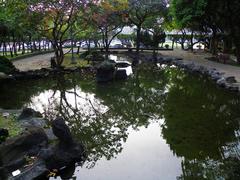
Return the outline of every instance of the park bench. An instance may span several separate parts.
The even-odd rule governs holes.
[[[220,62],[222,61],[225,65],[226,61],[230,60],[230,55],[225,53],[218,53],[217,56],[217,61]]]

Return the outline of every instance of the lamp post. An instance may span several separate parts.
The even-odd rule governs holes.
[[[71,60],[71,64],[76,64],[76,61],[74,55],[74,51],[73,47],[74,49],[73,42],[73,24],[71,24],[70,32],[71,36],[71,48],[72,52],[71,55],[72,53]]]

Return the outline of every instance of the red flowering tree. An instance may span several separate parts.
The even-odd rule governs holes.
[[[64,59],[63,45],[65,41],[69,40],[69,32],[71,29],[77,18],[79,18],[80,11],[85,9],[90,3],[97,3],[97,0],[92,1],[88,0],[58,0],[60,1],[52,0],[30,0],[28,6],[29,4],[29,9],[33,14],[37,14],[39,18],[38,28],[42,33],[45,36],[52,42],[53,47],[55,54],[55,60],[57,67],[60,67]]]
[[[95,6],[95,9],[92,9],[91,14],[88,18],[90,18],[89,22],[92,22],[92,25],[96,27],[99,31],[101,33],[103,45],[107,53],[109,51],[109,47],[112,41],[117,35],[121,33],[126,23],[126,10],[128,5],[127,1],[123,0],[115,0],[111,1],[105,0],[107,1],[101,1],[101,3],[97,6]]]

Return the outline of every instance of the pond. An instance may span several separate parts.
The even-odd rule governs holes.
[[[134,180],[147,179],[151,180],[160,179],[168,180],[177,179],[239,179],[240,175],[240,133],[239,129],[240,117],[240,97],[217,87],[214,83],[203,77],[187,73],[174,67],[161,67],[151,64],[141,64],[134,69],[134,74],[127,81],[115,81],[105,84],[97,84],[92,76],[81,77],[78,73],[70,75],[59,76],[47,79],[16,82],[10,82],[0,86],[0,108],[9,109],[18,109],[24,107],[31,107],[43,113],[48,119],[52,119],[59,114],[65,118],[75,138],[86,145],[88,153],[88,157],[85,163],[71,169],[68,178],[88,180],[96,179],[103,180],[120,180],[125,179]]]

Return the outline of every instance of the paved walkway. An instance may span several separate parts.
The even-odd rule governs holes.
[[[161,51],[162,55],[178,57],[179,58],[183,58],[185,63],[196,63],[197,65],[201,65],[208,68],[214,68],[218,70],[220,72],[224,72],[226,77],[229,76],[235,76],[236,80],[240,83],[240,67],[233,66],[231,65],[227,65],[211,61],[204,59],[207,57],[211,57],[211,54],[205,53],[193,53],[185,51],[183,51],[179,49],[175,49],[174,51]],[[14,64],[18,69],[22,71],[33,70],[50,67],[50,58],[55,55],[53,53],[49,53],[47,54],[34,56],[20,60],[15,61]]]
[[[46,68],[50,67],[50,58],[54,56],[54,53],[50,53],[46,54],[38,55],[22,59],[14,61],[13,63],[17,69],[19,69],[21,71],[35,70],[43,68]]]
[[[224,64],[212,61],[205,59],[206,57],[210,57],[213,55],[203,52],[205,53],[193,53],[185,51],[179,50],[178,49],[171,52],[161,52],[162,55],[172,56],[184,59],[184,63],[195,63],[195,64],[203,66],[207,68],[213,68],[217,69],[217,71],[225,73],[225,77],[231,76],[235,76],[235,78],[239,83],[240,81],[240,67],[229,65]]]

